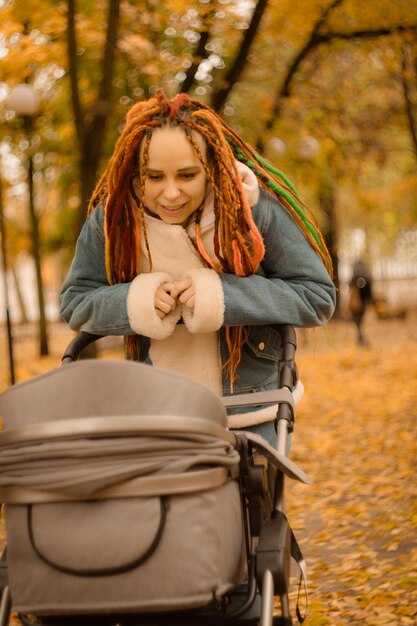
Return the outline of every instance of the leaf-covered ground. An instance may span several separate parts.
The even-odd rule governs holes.
[[[300,339],[298,362],[306,392],[298,411],[291,455],[315,481],[313,485],[287,484],[288,515],[301,544],[308,565],[310,610],[307,626],[362,624],[369,626],[417,625],[417,486],[415,474],[417,454],[417,317],[411,313],[406,321],[368,319],[366,327],[371,347],[360,348],[355,345],[353,329],[349,323],[335,322],[329,324],[327,338],[321,329],[309,335],[307,345]]]
[[[406,320],[379,320],[369,315],[365,325],[371,346],[364,348],[356,346],[353,327],[349,322],[333,321],[326,328],[300,332],[297,360],[306,391],[298,410],[291,456],[315,481],[308,486],[289,481],[286,488],[288,516],[301,546],[308,566],[310,608],[306,626],[330,625],[413,626],[417,624],[417,489],[415,475],[417,446],[417,312],[410,312]],[[51,328],[51,356],[40,360],[36,357],[37,347],[30,334],[20,330],[15,346],[18,381],[58,366],[62,351],[70,336],[65,327],[58,325]],[[0,391],[8,387],[6,337],[0,336]],[[103,356],[115,356],[111,350]]]

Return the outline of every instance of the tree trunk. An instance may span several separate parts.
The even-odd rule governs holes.
[[[75,226],[75,237],[77,237],[85,221],[88,204],[96,183],[105,135],[107,121],[112,111],[112,85],[115,63],[120,16],[120,6],[121,0],[109,0],[106,41],[102,61],[101,79],[90,123],[86,123],[84,110],[81,102],[78,77],[78,61],[75,23],[76,5],[75,0],[67,0],[68,47],[69,70],[71,86],[71,93],[73,108],[79,151],[80,193],[80,205]],[[84,350],[80,358],[93,358],[97,356],[96,344],[92,343]]]
[[[340,283],[338,272],[338,224],[336,208],[336,195],[334,182],[330,172],[326,172],[322,177],[320,181],[319,192],[319,205],[325,217],[325,222],[322,231],[327,246],[329,250],[333,265],[334,274],[333,281],[338,292]],[[338,317],[340,315],[339,298],[337,298],[335,316]]]
[[[415,117],[412,95],[411,94],[411,82],[409,79],[409,74],[413,75],[413,66],[411,58],[411,47],[409,43],[404,42],[402,46],[402,71],[401,80],[403,91],[405,106],[405,110],[409,128],[411,141],[415,157],[417,158],[417,123]]]
[[[38,215],[35,206],[33,178],[34,171],[32,155],[29,152],[27,164],[28,170],[29,215],[30,219],[32,246],[32,254],[35,265],[37,293],[39,313],[39,344],[40,356],[45,356],[49,354],[48,346],[47,327],[43,286],[42,278],[41,261],[39,223]],[[24,124],[29,142],[32,130],[32,120],[29,116],[24,116]]]
[[[24,300],[19,277],[16,270],[15,265],[11,269],[19,308],[20,314],[20,324],[28,324],[29,321],[27,313],[26,305]]]
[[[80,159],[80,208],[77,215],[76,231],[77,237],[86,219],[88,204],[97,181],[100,159],[100,155],[91,151],[87,144],[83,150]],[[92,133],[88,135],[88,141],[93,142],[95,141],[95,136],[97,136],[97,144],[100,140],[99,133],[95,133],[94,136]]]
[[[15,373],[13,351],[13,337],[10,312],[8,292],[8,284],[7,280],[8,264],[6,238],[6,232],[4,220],[3,203],[3,191],[1,173],[1,166],[0,168],[0,222],[1,252],[2,268],[3,295],[5,311],[8,349],[9,362],[10,384],[14,386],[15,380]]]
[[[71,94],[79,152],[80,189],[80,205],[78,217],[75,226],[75,235],[77,237],[85,219],[88,202],[95,185],[98,174],[107,121],[112,111],[112,85],[115,63],[120,16],[120,6],[121,0],[109,0],[106,38],[102,61],[101,78],[97,98],[94,104],[90,123],[86,124],[85,115],[81,101],[79,88],[77,47],[75,23],[76,5],[75,0],[67,0],[68,49],[69,71],[71,86]]]

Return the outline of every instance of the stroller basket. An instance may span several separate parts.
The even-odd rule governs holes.
[[[253,461],[259,454],[282,480],[284,475],[306,483],[311,482],[301,469],[256,434],[229,432],[224,402],[205,387],[186,378],[142,364],[127,361],[85,360],[74,362],[10,388],[0,396],[0,413],[5,427],[0,436],[0,500],[5,503],[8,578],[13,610],[22,614],[34,614],[45,619],[108,615],[165,616],[186,614],[226,616],[225,604],[249,575],[249,594],[244,606],[252,604],[256,582],[262,590],[262,572],[255,572],[256,548],[260,534],[258,561],[269,563],[269,538],[262,539],[262,524],[272,512],[274,497],[266,491],[262,465]],[[291,536],[288,525],[280,525],[285,531],[285,545],[271,550],[289,557]],[[291,413],[291,395],[286,387],[277,399]],[[239,607],[233,606],[226,617],[239,615]],[[279,624],[292,624],[289,615]],[[285,583],[277,591],[285,597]],[[268,499],[268,512],[261,509]],[[7,623],[0,614],[0,626]]]

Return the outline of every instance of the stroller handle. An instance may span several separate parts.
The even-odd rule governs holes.
[[[77,360],[82,352],[87,346],[96,341],[104,337],[106,335],[93,334],[85,331],[81,331],[75,336],[67,346],[65,350],[61,360],[63,364],[71,363]]]
[[[62,363],[64,364],[76,361],[80,356],[83,350],[92,343],[106,336],[102,334],[96,334],[84,331],[80,331],[71,341],[67,346],[62,357]],[[290,324],[276,324],[271,326],[280,334],[283,352],[282,357],[282,361],[293,361],[297,344],[294,327]],[[295,380],[291,372],[291,379],[286,380],[286,386],[291,386]],[[287,378],[288,374],[284,377]]]

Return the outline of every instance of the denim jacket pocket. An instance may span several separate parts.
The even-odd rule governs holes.
[[[263,389],[272,382],[277,381],[278,375],[278,367],[281,356],[281,338],[278,332],[269,326],[250,326],[246,328],[248,332],[247,339],[242,348],[241,360],[237,369],[237,378],[234,385],[234,392],[235,394],[259,391]],[[230,390],[225,393],[231,393]]]

